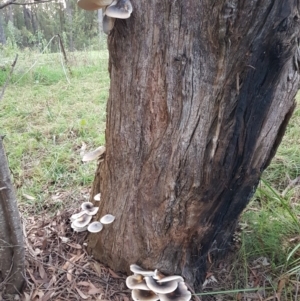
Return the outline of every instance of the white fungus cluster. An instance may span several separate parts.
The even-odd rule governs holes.
[[[101,231],[103,229],[103,225],[112,223],[115,219],[115,216],[114,216],[110,214],[105,215],[98,221],[91,222],[93,215],[97,214],[99,207],[94,207],[93,203],[89,202],[84,202],[81,206],[82,211],[78,213],[71,216],[70,219],[72,223],[71,222],[71,227],[74,231],[79,232],[88,231],[92,233],[96,233]],[[100,201],[100,194],[99,194],[94,197],[94,199],[98,199],[98,197]]]
[[[102,9],[103,15],[103,31],[108,35],[114,26],[115,19],[125,19],[129,18],[133,10],[130,0],[78,0],[77,4],[82,9],[91,11],[94,10]]]
[[[151,271],[144,270],[136,264],[130,265],[130,269],[134,274],[126,278],[126,283],[127,287],[132,290],[132,296],[133,300],[138,301],[154,301],[158,300],[165,301],[189,301],[191,298],[191,293],[188,289],[182,277],[177,275],[169,276],[165,276],[157,270]]]
[[[72,229],[77,232],[90,231],[88,232],[95,233],[99,232],[103,229],[103,225],[112,223],[115,219],[115,216],[108,214],[105,215],[98,221],[91,222],[93,216],[97,214],[99,207],[95,207],[92,202],[84,202],[81,206],[81,212],[74,214],[70,217],[71,225]],[[97,159],[101,159],[101,157],[105,152],[105,146],[101,146],[93,151],[86,154],[82,157],[82,161],[85,162],[91,161]],[[100,193],[94,196],[94,201],[100,201],[101,197]]]

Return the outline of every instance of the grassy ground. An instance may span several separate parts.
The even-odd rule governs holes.
[[[69,63],[65,65],[60,54],[38,54],[26,52],[21,53],[11,81],[0,104],[0,134],[5,136],[5,144],[20,204],[31,204],[31,212],[36,213],[43,209],[56,210],[64,206],[68,200],[81,202],[83,198],[88,198],[88,189],[92,182],[96,164],[82,164],[80,154],[82,146],[86,145],[86,150],[91,150],[104,143],[105,109],[109,86],[109,79],[107,70],[108,54],[106,50],[96,52],[87,52],[68,54]],[[299,223],[300,209],[300,187],[296,185],[285,191],[291,181],[300,176],[300,108],[298,107],[287,130],[286,134],[274,160],[263,176],[263,180],[240,221],[241,230],[238,234],[238,247],[235,251],[230,263],[232,267],[222,281],[219,276],[216,286],[207,285],[207,290],[230,290],[260,286],[267,288],[275,293],[280,291],[283,300],[295,300],[295,295],[299,285],[300,267],[298,245],[300,241],[300,227]],[[2,55],[0,62],[0,86],[4,83],[8,74],[13,57],[9,55]],[[239,299],[237,294],[228,292],[226,299]]]
[[[22,53],[19,57],[11,83],[7,88],[3,99],[0,105],[0,127],[1,135],[7,135],[4,140],[11,170],[18,190],[18,195],[20,202],[31,202],[38,211],[44,204],[51,203],[55,208],[60,205],[59,201],[53,203],[53,199],[61,192],[70,191],[70,197],[76,198],[77,192],[91,184],[94,174],[95,164],[81,164],[80,150],[83,144],[86,144],[86,151],[91,150],[104,143],[104,136],[106,109],[106,102],[108,94],[109,80],[107,69],[108,61],[108,55],[107,50],[96,52],[68,54],[68,65],[63,62],[60,54],[38,54]],[[7,58],[2,64],[2,69],[0,73],[0,84],[3,84],[9,70],[8,62],[13,60]],[[33,201],[28,195],[34,197]]]

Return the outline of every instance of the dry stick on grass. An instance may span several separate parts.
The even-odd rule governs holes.
[[[288,191],[295,186],[300,183],[300,176],[298,176],[298,177],[291,181],[288,185],[284,190],[281,195],[283,197],[285,197]]]
[[[66,52],[64,47],[63,42],[61,38],[60,34],[57,34],[57,36],[59,40],[59,42],[60,48],[64,57],[65,62],[68,69],[71,75],[72,75],[72,73],[67,57]]]
[[[5,90],[10,80],[14,69],[17,62],[18,56],[18,54],[17,54],[11,66],[11,68],[10,72],[2,89],[0,96],[0,101],[1,101],[4,95]]]

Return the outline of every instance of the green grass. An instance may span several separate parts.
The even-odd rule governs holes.
[[[300,192],[299,185],[290,189],[290,191],[284,196],[281,194],[291,181],[300,175],[300,107],[298,105],[287,129],[286,133],[274,159],[264,173],[254,197],[241,217],[240,222],[243,226],[243,230],[241,236],[241,246],[237,256],[234,261],[236,267],[234,278],[236,283],[240,283],[239,287],[249,287],[251,283],[248,276],[253,274],[253,266],[258,266],[253,262],[260,258],[266,258],[269,264],[255,271],[262,278],[261,286],[267,288],[273,288],[272,294],[280,289],[279,282],[284,279],[284,284],[281,296],[281,300],[294,300],[295,290],[295,282],[299,281],[300,273],[300,249],[299,245],[300,239]]]
[[[0,105],[0,134],[5,136],[5,144],[10,166],[18,192],[19,201],[29,202],[22,196],[26,193],[35,197],[34,204],[37,210],[41,209],[44,203],[51,200],[54,195],[62,191],[70,191],[72,196],[82,197],[79,192],[91,184],[93,179],[96,163],[82,164],[79,150],[84,142],[87,146],[87,150],[91,150],[100,145],[104,144],[104,137],[106,110],[106,103],[108,95],[109,79],[107,70],[108,60],[108,54],[105,50],[96,52],[67,54],[69,61],[67,66],[62,64],[60,54],[34,54],[24,53],[20,55],[10,84],[5,91],[5,95]],[[0,80],[5,81],[6,71],[0,72]]]

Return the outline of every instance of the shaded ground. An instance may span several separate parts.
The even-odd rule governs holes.
[[[76,233],[70,228],[69,217],[74,213],[74,209],[59,211],[53,216],[49,216],[46,211],[41,213],[37,216],[22,218],[26,249],[26,270],[27,286],[22,300],[44,301],[53,300],[129,300],[129,291],[125,285],[125,277],[117,274],[94,260],[86,253],[86,245],[84,242],[87,232]]]
[[[26,269],[27,287],[21,299],[25,301],[43,301],[54,300],[58,301],[67,300],[100,300],[115,301],[122,300],[127,301],[131,300],[130,291],[125,284],[126,276],[117,273],[97,262],[87,254],[85,240],[87,232],[75,233],[70,226],[69,217],[80,210],[68,209],[62,211],[58,210],[55,215],[49,215],[46,210],[38,215],[22,218],[26,250]],[[278,287],[271,286],[274,282],[271,265],[267,257],[260,257],[248,264],[246,270],[237,260],[237,255],[241,248],[239,237],[241,232],[237,231],[232,247],[226,259],[217,263],[209,258],[210,263],[203,291],[201,296],[193,296],[193,300],[200,300],[207,301],[236,300],[241,301],[298,300],[299,281],[291,282],[286,278],[278,279]],[[242,275],[241,283],[237,283],[237,274]],[[249,284],[246,288],[242,286],[245,281]],[[68,196],[63,194],[57,196],[63,198]],[[234,290],[233,287],[244,288],[239,290]],[[286,284],[289,288],[287,295]]]

